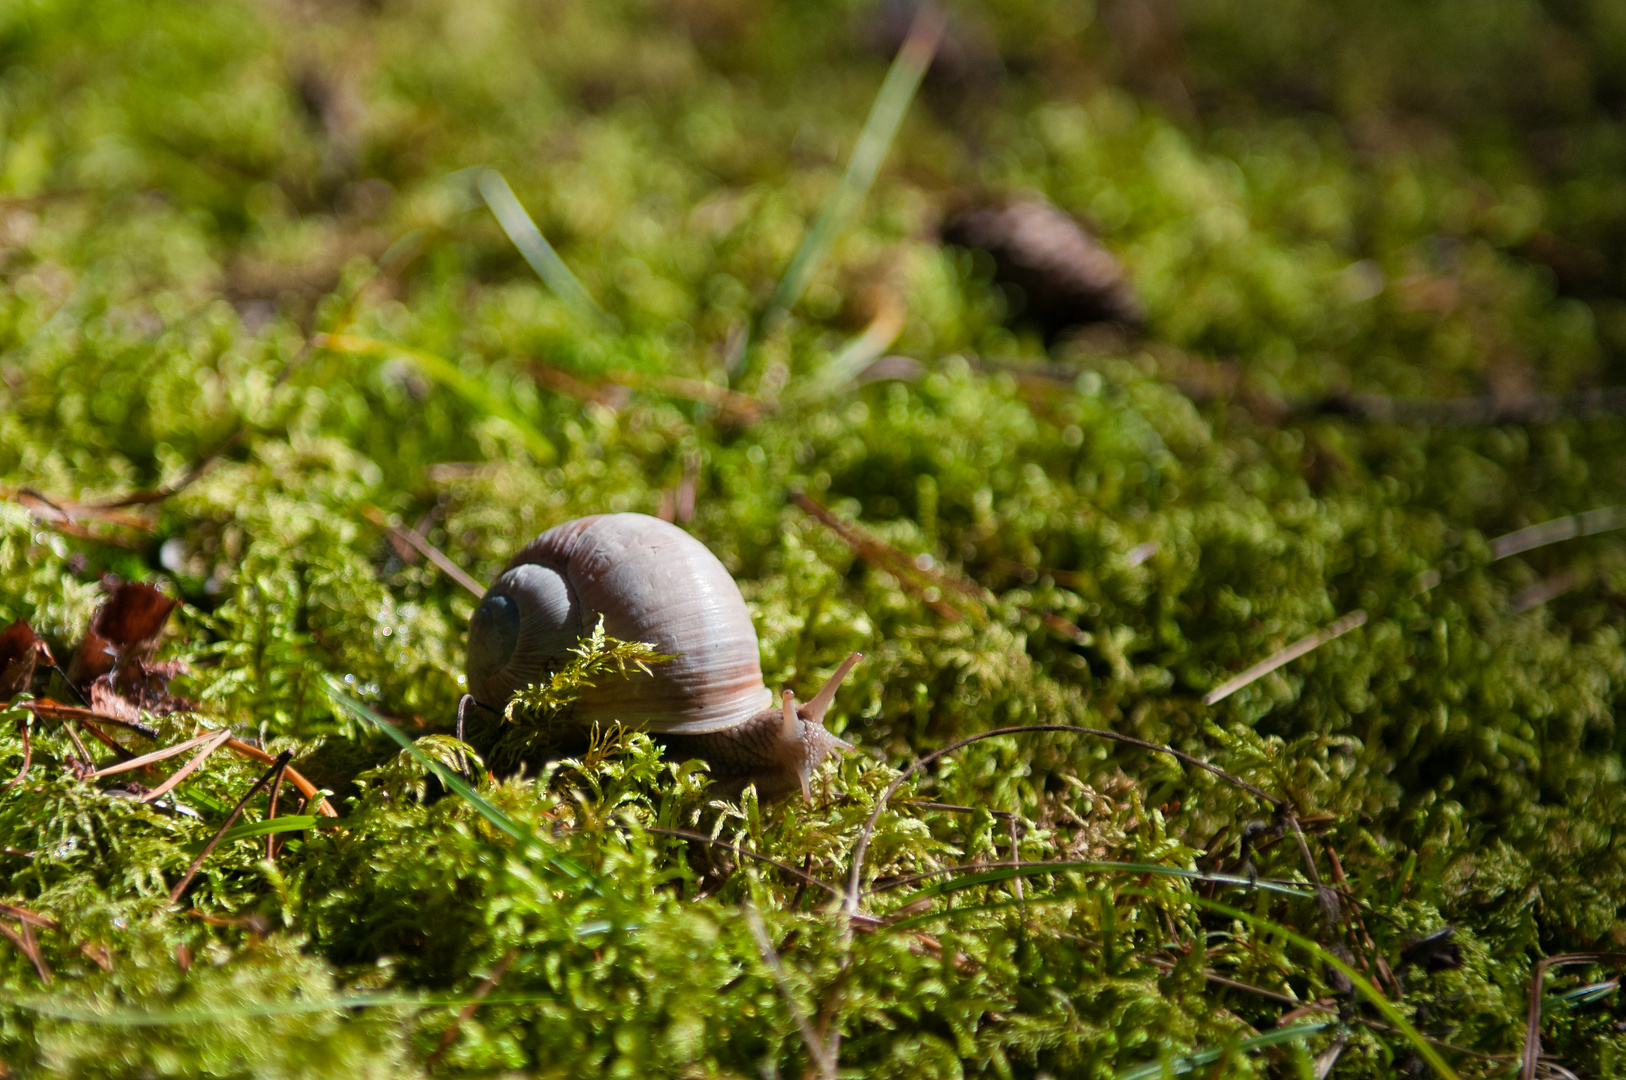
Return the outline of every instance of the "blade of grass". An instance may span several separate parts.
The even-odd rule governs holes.
[[[1222,1047],[1192,1052],[1165,1066],[1165,1062],[1149,1062],[1118,1074],[1118,1080],[1152,1080],[1170,1075],[1179,1075],[1218,1061],[1226,1052]],[[1275,1030],[1239,1041],[1230,1048],[1232,1052],[1249,1052],[1307,1038],[1332,1026],[1333,1020],[1319,1023],[1301,1024]]]
[[[348,823],[341,819],[327,818],[306,814],[293,814],[234,827],[220,837],[220,843],[231,843],[236,841],[286,833],[305,831],[313,829],[345,827]],[[187,850],[194,853],[203,848],[204,842],[188,845]]]
[[[840,183],[825,202],[816,221],[793,258],[770,301],[767,313],[790,310],[795,306],[847,220],[868,193],[922,79],[935,54],[946,23],[937,5],[927,2],[918,9],[906,39],[895,58],[873,104]]]
[[[515,247],[554,294],[583,322],[619,332],[617,321],[600,307],[551,246],[517,198],[501,173],[491,167],[480,171],[477,187],[482,197]]]
[[[1212,874],[1154,864],[1061,860],[1052,862],[1034,862],[996,868],[942,882],[912,894],[899,903],[902,908],[936,896],[1006,880],[1037,876],[1053,872],[1070,871],[1145,874],[1173,877],[1200,883],[1241,886],[1303,898],[1313,898],[1316,894],[1311,890],[1230,875]]]
[[[781,399],[787,404],[817,403],[844,389],[895,341],[904,328],[907,312],[903,302],[894,294],[887,292],[877,314],[860,334],[850,340],[812,375],[789,390]]]
[[[382,731],[437,777],[444,786],[462,797],[483,817],[501,832],[520,843],[545,852],[546,848],[533,833],[483,797],[452,770],[425,755],[398,728],[350,697],[332,675],[324,673],[323,677],[329,697],[347,712]],[[586,878],[590,876],[586,868],[568,859],[555,855],[547,855],[548,866],[573,878]]]
[[[539,464],[550,464],[557,459],[557,451],[552,442],[511,406],[496,395],[482,382],[467,375],[452,362],[438,355],[391,342],[353,335],[317,335],[317,347],[342,354],[401,359],[410,362],[430,378],[456,393],[471,405],[503,420],[515,428]]]

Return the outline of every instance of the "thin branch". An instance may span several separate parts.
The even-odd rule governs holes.
[[[277,806],[281,788],[286,771],[286,766],[277,771],[272,783],[265,820],[270,821],[276,817]],[[266,839],[266,859],[270,861],[274,860],[275,854],[277,834],[268,832]]]
[[[43,984],[50,985],[53,981],[52,974],[28,928],[29,923],[23,922],[21,934],[0,922],[0,934],[7,938],[34,966]]]
[[[832,1057],[829,1047],[817,1034],[796,1000],[783,965],[759,913],[753,906],[743,906],[745,920],[757,946],[762,959],[772,975],[777,987],[798,1027],[803,1040],[818,1069],[821,1080],[834,1080],[837,1074],[837,1063]]]
[[[611,383],[631,389],[646,391],[714,407],[739,423],[750,424],[760,419],[766,410],[765,404],[753,396],[702,380],[684,377],[631,371],[608,371],[604,377]]]
[[[1212,690],[1203,699],[1205,705],[1213,705],[1276,669],[1364,624],[1367,617],[1365,611],[1357,609],[1336,620],[1319,631],[1302,638]]]
[[[47,929],[56,930],[60,929],[59,922],[19,906],[7,903],[0,903],[0,914],[16,919],[21,923],[35,925]]]
[[[863,864],[867,850],[880,816],[891,797],[912,774],[942,757],[980,740],[1010,734],[1048,732],[1066,732],[1093,736],[1172,756],[1186,764],[1202,769],[1264,801],[1279,811],[1287,808],[1286,802],[1200,759],[1173,748],[1110,731],[1070,725],[1025,725],[991,730],[959,740],[918,759],[890,783],[877,801],[854,846],[848,884],[845,911],[849,919],[857,915]]]
[[[330,817],[338,817],[337,812],[326,797],[325,793],[292,767],[286,767],[285,771],[288,779],[293,782],[307,800],[307,804],[302,813],[308,811],[313,804],[317,813]],[[267,764],[273,763],[274,759],[265,751],[233,738],[226,741],[225,747],[243,757]]]
[[[439,1060],[459,1035],[463,1024],[472,1018],[479,1005],[501,979],[518,955],[518,949],[510,949],[501,959],[488,976],[474,991],[469,1001],[463,1006],[458,1015],[443,1033],[435,1050],[430,1054],[425,1063],[426,1070],[433,1070]]]
[[[411,545],[451,578],[478,598],[484,598],[486,589],[434,545],[415,530],[409,527],[390,524],[382,512],[375,507],[369,506],[363,509],[363,514],[370,522]]]
[[[126,728],[151,739],[159,738],[158,730],[146,724],[85,708],[63,705],[50,699],[34,699],[17,703],[19,707],[28,709],[38,715],[55,719],[74,720],[89,720],[99,724],[112,724]],[[67,682],[65,674],[57,667],[58,674]]]
[[[190,884],[203,863],[216,847],[241,814],[253,796],[284,770],[292,756],[292,751],[284,750],[241,799],[205,847],[193,861],[182,878],[169,893],[170,904],[175,904]]]
[[[73,722],[88,732],[98,741],[109,749],[121,760],[130,760],[133,756],[130,751],[113,739],[94,722],[88,718],[80,718]]]

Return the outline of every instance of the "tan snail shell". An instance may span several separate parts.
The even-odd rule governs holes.
[[[739,590],[721,563],[703,544],[672,524],[642,514],[624,513],[579,518],[549,530],[519,552],[485,595],[470,620],[466,669],[469,692],[480,705],[500,711],[514,692],[539,681],[570,657],[569,650],[603,618],[606,634],[621,640],[646,642],[675,658],[629,678],[604,679],[576,700],[573,716],[583,726],[614,721],[659,735],[673,753],[707,759],[720,786],[735,792],[754,782],[764,799],[799,789],[808,794],[808,777],[834,748],[848,746],[825,730],[822,720],[842,679],[860,657],[853,653],[811,701],[798,707],[788,690],[777,704],[763,681],[756,632]]]

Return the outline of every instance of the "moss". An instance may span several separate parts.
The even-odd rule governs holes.
[[[1575,393],[1612,385],[1626,332],[1616,75],[1622,32],[1604,6],[1506,3],[1468,17],[1429,4],[1340,12],[1198,0],[1087,19],[1051,5],[1012,2],[950,20],[961,83],[934,69],[873,191],[788,318],[762,323],[760,310],[835,182],[895,43],[867,5],[396,4],[293,14],[261,5],[37,0],[0,14],[0,620],[26,618],[64,658],[82,635],[107,574],[155,583],[184,600],[159,654],[191,668],[173,687],[197,708],[148,719],[170,745],[208,721],[292,754],[343,817],[297,819],[268,861],[263,833],[222,841],[176,909],[167,895],[265,766],[216,754],[160,809],[75,773],[69,727],[33,720],[28,777],[0,793],[0,899],[51,920],[0,946],[0,1062],[17,1075],[791,1075],[816,1066],[799,1015],[854,1075],[1125,1075],[1202,1050],[1215,1075],[1288,1075],[1344,1038],[1333,1076],[1393,1075],[1422,1061],[1320,958],[1198,902],[1214,899],[1299,931],[1371,974],[1467,1076],[1519,1052],[1533,959],[1622,944],[1622,541],[1607,530],[1499,557],[1490,540],[1519,528],[1626,502],[1621,419]],[[630,734],[547,764],[513,724],[476,785],[510,830],[437,783],[328,691],[333,679],[455,769],[469,761],[451,736],[473,596],[377,523],[408,525],[482,582],[522,543],[571,516],[624,509],[676,516],[726,562],[753,609],[767,682],[809,695],[849,651],[865,652],[829,720],[858,750],[820,770],[811,805],[712,800],[703,771]],[[1123,263],[1147,315],[1143,334],[1089,331],[1050,347],[1019,327],[985,260],[935,242],[938,219],[978,191],[1036,190],[1090,224]],[[1346,891],[1331,916],[1284,818],[1234,784],[1146,749],[1054,730],[972,742],[904,782],[873,823],[856,924],[839,914],[855,844],[899,767],[967,736],[1023,723],[1099,727],[1194,754],[1294,807],[1319,876]],[[1626,1051],[1605,966],[1551,972],[1542,1047],[1580,1075],[1611,1075]],[[494,164],[619,331],[584,326],[533,275],[481,202],[467,170]],[[888,304],[907,312],[892,351],[920,362],[918,378],[831,379],[831,359]],[[1356,609],[1366,622],[1210,707],[1203,697],[1243,669]],[[1337,1006],[1298,1046],[1248,1049],[1298,1002]],[[1409,946],[1449,926],[1461,963],[1405,963]],[[23,709],[0,717],[0,776],[21,770]],[[800,491],[869,538],[856,547],[788,497]],[[1010,876],[950,869],[1013,858],[1067,862]],[[186,479],[178,492],[111,511],[97,504]],[[754,398],[747,416],[698,380]],[[784,977],[751,930],[759,912]]]

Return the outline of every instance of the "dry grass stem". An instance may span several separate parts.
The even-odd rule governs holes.
[[[463,1024],[472,1018],[479,1005],[503,977],[518,955],[518,949],[510,949],[474,991],[470,999],[460,1010],[457,1016],[443,1033],[436,1048],[425,1061],[425,1071],[432,1071],[446,1051],[459,1036]]]
[[[143,802],[152,803],[166,795],[188,777],[230,738],[230,729],[222,728],[210,733],[201,744],[201,749],[178,770],[157,787],[141,798]]]
[[[1580,514],[1555,519],[1517,530],[1491,540],[1490,545],[1493,560],[1498,560],[1539,547],[1566,540],[1618,529],[1626,528],[1626,507],[1612,506],[1597,509]]]
[[[390,524],[384,514],[376,507],[369,506],[363,509],[364,516],[374,525],[385,530],[392,536],[398,538],[415,549],[456,582],[478,598],[484,598],[486,589],[440,550],[415,530],[409,527]]]
[[[1364,610],[1357,609],[1336,620],[1322,629],[1299,640],[1210,691],[1203,699],[1205,705],[1214,705],[1273,671],[1356,628],[1364,624],[1367,616]]]

